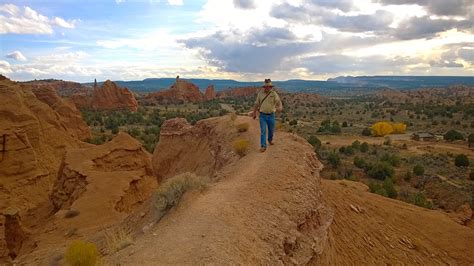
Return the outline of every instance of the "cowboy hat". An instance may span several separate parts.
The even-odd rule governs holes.
[[[271,79],[265,79],[264,84],[262,87],[274,87],[271,82]]]

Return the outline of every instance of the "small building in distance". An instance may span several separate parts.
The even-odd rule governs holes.
[[[427,132],[416,132],[412,134],[412,139],[416,141],[436,141],[439,139],[434,134]]]

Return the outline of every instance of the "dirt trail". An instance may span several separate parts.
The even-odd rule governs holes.
[[[474,229],[456,223],[445,214],[438,211],[425,209],[370,193],[365,185],[356,182],[323,180],[323,190],[325,199],[334,212],[334,219],[330,229],[329,241],[323,255],[314,260],[312,264],[334,265],[383,264],[454,265],[472,265],[474,261]]]
[[[202,193],[188,194],[176,209],[171,212],[146,236],[138,240],[137,244],[120,252],[112,261],[119,261],[123,264],[138,265],[177,264],[199,264],[206,263],[225,264],[242,263],[246,264],[307,263],[317,254],[321,252],[326,238],[327,227],[333,216],[322,203],[319,173],[320,164],[314,157],[311,147],[302,139],[286,133],[277,133],[276,144],[263,153],[258,152],[258,123],[248,118],[239,117],[238,122],[248,121],[251,125],[249,131],[243,135],[252,141],[249,154],[234,163],[223,168],[218,175],[219,181]]]

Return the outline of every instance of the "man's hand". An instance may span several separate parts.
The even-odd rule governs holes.
[[[278,112],[282,112],[283,108],[281,105],[279,105],[276,110]]]
[[[252,118],[255,119],[256,119],[256,112],[253,112],[252,114]]]

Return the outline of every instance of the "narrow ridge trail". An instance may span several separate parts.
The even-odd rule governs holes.
[[[307,263],[317,254],[321,252],[326,238],[326,233],[332,217],[328,209],[322,203],[319,173],[321,165],[316,159],[310,145],[303,139],[287,133],[277,133],[275,140],[276,144],[263,153],[258,152],[258,122],[244,117],[238,117],[239,122],[245,121],[250,124],[249,131],[244,135],[252,141],[249,153],[237,161],[226,166],[217,173],[218,182],[213,184],[202,193],[196,192],[188,193],[176,208],[171,211],[145,236],[136,244],[120,252],[116,258],[123,264],[137,265],[168,264],[201,264],[206,263],[225,264],[242,263],[246,264]]]

